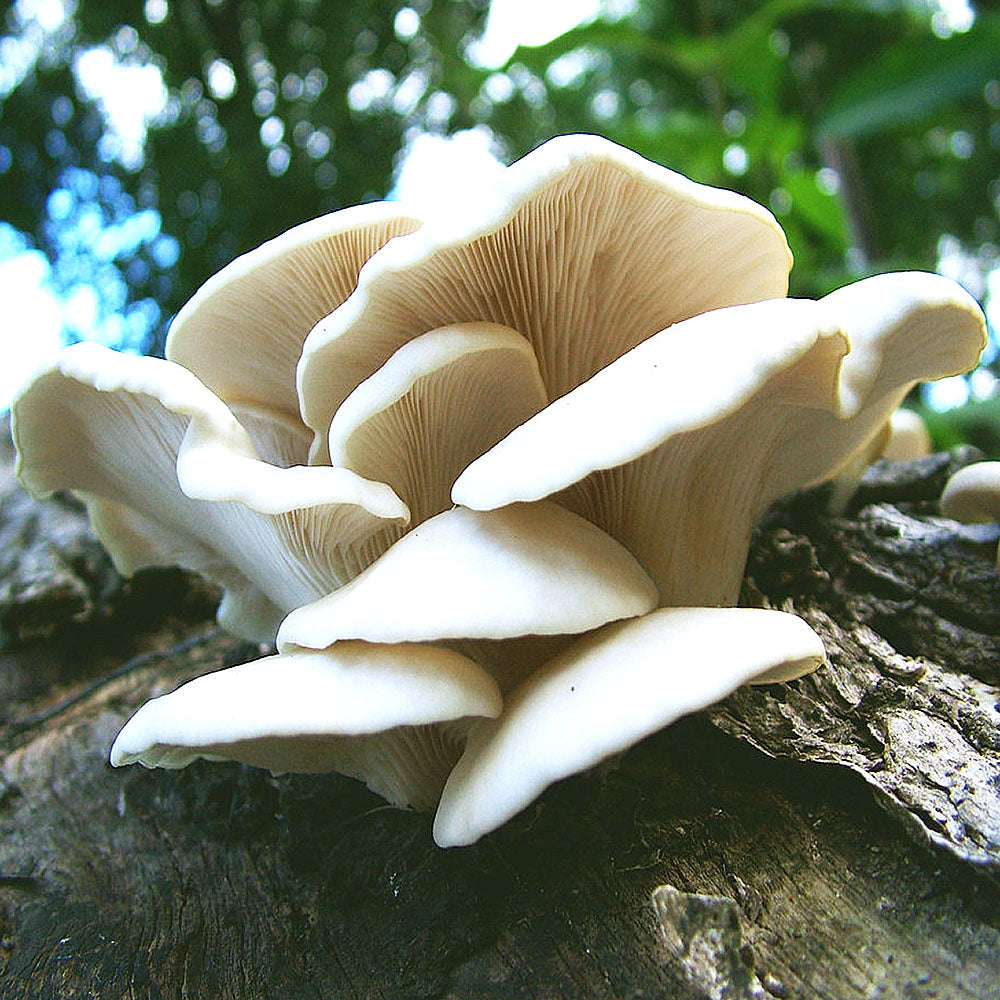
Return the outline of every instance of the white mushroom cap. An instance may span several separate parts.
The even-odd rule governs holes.
[[[976,302],[958,285],[936,275],[898,274],[866,279],[816,302],[782,299],[717,310],[679,323],[648,339],[519,427],[465,470],[453,486],[452,499],[473,509],[487,509],[552,495],[617,538],[646,568],[659,588],[661,604],[725,605],[736,600],[752,526],[761,512],[779,496],[836,474],[881,431],[890,414],[917,379],[944,377],[973,367],[985,343],[985,320]]]
[[[545,406],[547,399],[530,344],[519,333],[493,323],[465,323],[428,332],[402,346],[378,371],[355,388],[335,413],[329,432],[331,464],[348,468],[361,476],[389,484],[408,505],[415,525],[451,506],[450,492],[456,476],[477,456],[488,450],[510,431]]]
[[[279,649],[289,645],[320,649],[342,639],[354,638],[377,642],[423,641],[462,638],[502,639],[531,634],[579,633],[617,619],[644,614],[657,606],[657,589],[630,553],[593,524],[553,503],[546,502],[481,513],[453,507],[413,529],[353,581],[312,604],[291,612],[278,631]]]
[[[181,767],[198,758],[236,760],[275,771],[336,771],[360,778],[394,804],[432,807],[458,750],[455,742],[425,728],[431,724],[499,714],[501,697],[493,679],[468,658],[447,649],[424,644],[379,645],[347,641],[321,651],[294,650],[199,677],[167,695],[148,702],[125,725],[111,749],[111,764],[118,766],[138,761],[149,767]]]
[[[479,214],[470,218],[467,207],[388,244],[363,267],[353,295],[308,335],[297,372],[303,418],[315,433],[314,458],[324,460],[331,418],[342,401],[405,343],[426,332],[457,322],[483,320],[515,329],[531,342],[549,398],[561,396],[630,348],[672,323],[713,308],[785,295],[791,258],[782,230],[766,210],[739,195],[699,185],[597,136],[577,135],[552,139],[507,169],[483,196]]]
[[[510,168],[478,208],[457,211],[424,228],[392,207],[364,207],[307,224],[231,264],[197,294],[172,327],[167,361],[126,357],[84,344],[66,351],[15,400],[14,427],[22,478],[34,493],[78,489],[120,568],[175,562],[204,573],[226,588],[219,619],[244,636],[269,640],[283,614],[277,656],[198,679],[140,710],[116,740],[112,760],[176,767],[199,756],[232,758],[278,770],[336,770],[362,778],[392,802],[430,807],[469,737],[441,800],[434,832],[441,845],[470,843],[518,811],[548,784],[595,762],[747,682],[785,680],[820,664],[823,645],[803,621],[780,612],[711,607],[735,602],[755,518],[778,495],[838,473],[868,454],[913,382],[971,369],[986,340],[983,312],[959,286],[935,275],[880,275],[811,303],[784,299],[791,259],[783,234],[769,212],[739,196],[696,185],[596,136],[569,136],[546,144]]]
[[[248,638],[272,638],[276,618],[342,584],[401,534],[409,511],[387,485],[365,481],[347,469],[271,466],[257,458],[251,439],[228,408],[187,370],[169,361],[120,354],[89,343],[69,347],[20,392],[12,405],[12,431],[18,451],[18,475],[36,497],[64,488],[79,491],[93,513],[100,536],[123,573],[149,565],[181,565],[205,575],[227,589],[226,620]],[[269,608],[263,625],[256,617]]]
[[[848,349],[847,340],[814,302],[777,299],[710,312],[679,323],[644,342],[514,431],[465,470],[453,486],[452,499],[473,509],[489,509],[550,494],[618,539],[650,573],[660,592],[660,606],[686,604],[710,606],[735,603],[752,527],[767,502],[772,464],[783,460],[782,442],[803,408],[833,410],[836,406],[836,377],[840,359]]]
[[[237,259],[210,278],[178,313],[170,328],[165,356],[195,373],[206,386],[227,403],[251,403],[298,419],[299,404],[295,389],[295,370],[306,335],[315,323],[343,302],[354,289],[359,271],[366,260],[392,237],[414,231],[421,223],[395,203],[372,203],[342,210],[299,225]]]
[[[940,503],[942,513],[949,518],[968,523],[982,523],[1000,521],[1000,461],[976,463],[962,468],[951,477],[944,490]]]
[[[662,331],[631,350],[509,434],[504,440],[465,469],[452,488],[452,501],[476,509],[490,509],[510,503],[537,500],[570,486],[595,471],[617,467],[647,454],[668,439],[713,425],[726,415],[740,415],[757,392],[770,390],[776,405],[784,406],[813,389],[810,405],[835,407],[836,362],[850,349],[845,336],[813,300],[775,299],[768,301],[706,312]],[[801,387],[790,386],[787,379],[772,388],[775,378],[814,354],[816,359]]]
[[[881,451],[881,458],[893,461],[904,461],[924,457],[930,454],[932,449],[931,439],[925,423],[920,415],[914,411],[906,408],[899,408],[893,412],[889,422],[888,439]]]
[[[473,728],[464,754],[447,781],[435,819],[434,836],[440,847],[466,845],[507,821],[555,781],[589,767],[687,714],[713,703],[747,681],[768,682],[793,678],[819,667],[825,656],[821,640],[801,618],[778,611],[737,608],[712,609],[670,608],[631,621],[613,623],[577,641],[532,676],[507,699],[501,716],[494,722],[481,722]]]

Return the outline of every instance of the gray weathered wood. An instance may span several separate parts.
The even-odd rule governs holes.
[[[21,545],[5,549],[4,579],[22,581],[0,592],[7,644],[0,654],[0,994],[4,997],[406,998],[617,997],[1000,997],[1000,902],[997,885],[1000,728],[997,724],[1000,590],[993,565],[996,531],[961,529],[936,517],[933,504],[947,465],[939,459],[872,472],[847,518],[822,517],[820,495],[800,498],[772,513],[754,546],[744,600],[793,607],[822,631],[831,651],[831,667],[791,685],[741,691],[708,715],[685,720],[595,771],[560,783],[516,819],[472,848],[442,852],[432,844],[429,818],[388,808],[356,782],[335,776],[273,776],[234,765],[199,764],[180,772],[109,769],[105,753],[120,723],[146,698],[198,673],[257,654],[210,623],[208,594],[176,573],[154,573],[124,586],[106,563],[65,559],[64,541],[25,529],[22,517],[76,519],[69,506],[41,513],[4,483],[0,530]],[[53,579],[44,566],[61,566],[72,582],[53,588],[48,624],[41,595]],[[30,621],[16,605],[26,593],[35,602],[29,629],[8,623]],[[48,565],[40,560],[34,543],[50,545]]]

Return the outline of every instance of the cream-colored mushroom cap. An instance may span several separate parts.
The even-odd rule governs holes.
[[[470,718],[497,716],[502,703],[495,681],[470,659],[450,650],[425,644],[373,644],[345,641],[325,650],[293,650],[196,678],[171,693],[146,703],[127,723],[112,746],[110,761],[115,766],[138,762],[150,767],[180,768],[198,758],[235,760],[275,771],[323,772],[333,770],[359,778],[392,803],[432,808],[454,758],[453,741],[433,726],[449,722],[458,728],[454,738],[461,739]]]
[[[597,136],[571,135],[550,140],[503,172],[471,216],[467,209],[437,218],[412,234],[390,242],[364,265],[351,298],[311,330],[297,372],[303,419],[314,430],[313,458],[326,459],[327,430],[340,403],[404,344],[426,332],[458,322],[485,321],[515,329],[531,343],[549,399],[559,398],[635,345],[673,323],[714,308],[785,295],[791,258],[783,232],[767,210],[737,194],[700,185]]]
[[[898,408],[889,420],[888,439],[881,451],[881,458],[893,461],[904,461],[924,457],[931,453],[932,443],[925,423],[917,412],[905,408]]]
[[[149,565],[181,565],[207,576],[226,590],[219,618],[231,631],[257,641],[273,641],[277,625],[288,611],[318,598],[356,574],[358,563],[384,549],[401,534],[410,512],[388,485],[363,479],[347,469],[298,466],[287,468],[259,456],[251,435],[230,409],[188,370],[168,360],[120,354],[94,344],[82,343],[64,350],[13,400],[12,431],[18,450],[18,475],[35,497],[61,489],[76,490],[88,507],[92,521],[120,571],[129,575]]]
[[[612,621],[644,614],[657,606],[658,590],[634,557],[610,536],[586,520],[549,501],[480,512],[455,507],[432,518],[407,533],[377,561],[347,585],[287,616],[279,631],[277,644],[321,648],[341,639],[364,639],[375,643],[470,638],[503,639],[526,635],[578,634]]]
[[[833,476],[871,443],[915,381],[965,372],[974,365],[985,343],[985,319],[976,302],[958,285],[937,275],[900,273],[867,278],[819,300],[776,299],[710,311],[658,332],[525,422],[464,470],[451,490],[454,502],[481,511],[552,496],[620,540],[648,571],[659,589],[661,605],[727,605],[736,601],[752,525],[769,503],[794,489]]]
[[[546,405],[546,394],[530,344],[516,331],[490,323],[461,323],[428,332],[401,346],[376,373],[357,386],[336,411],[329,432],[331,465],[348,469],[367,479],[388,484],[407,505],[416,525],[452,506],[450,491],[457,476],[469,463]]]
[[[295,370],[306,335],[315,323],[343,302],[354,289],[360,268],[371,255],[393,237],[412,232],[420,226],[420,221],[396,203],[374,203],[349,208],[303,223],[238,258],[210,278],[183,307],[170,327],[165,356],[190,370],[219,397],[230,404],[255,404],[298,419],[299,403],[295,390]]]
[[[551,783],[590,766],[745,683],[787,681],[823,663],[822,642],[804,620],[783,612],[736,608],[753,526],[774,499],[833,476],[846,483],[883,444],[890,416],[916,382],[970,370],[986,342],[983,311],[963,289],[939,275],[908,273],[867,278],[816,301],[786,297],[790,254],[782,231],[767,210],[737,195],[701,186],[596,136],[567,136],[544,144],[484,186],[479,202],[451,207],[423,226],[395,206],[363,206],[304,224],[229,265],[197,293],[172,326],[166,360],[129,357],[90,344],[68,348],[20,393],[12,409],[21,480],[36,494],[76,490],[121,571],[168,563],[198,571],[224,588],[219,621],[243,637],[279,645],[277,655],[201,677],[138,710],[115,742],[111,761],[175,767],[199,757],[232,759],[276,770],[334,770],[360,778],[393,803],[429,809],[439,804],[434,833],[440,845],[468,844],[513,816]],[[948,488],[945,511],[997,518],[1000,466],[968,471]]]
[[[440,847],[470,844],[517,813],[555,781],[586,768],[669,724],[679,717],[717,701],[743,683],[786,680],[814,670],[825,658],[822,641],[804,620],[784,612],[741,608],[666,608],[635,620],[611,624],[577,641],[530,678],[506,702],[500,718],[475,724],[464,754],[447,781],[435,819],[434,836]]]
[[[981,523],[1000,521],[1000,462],[992,461],[972,464],[956,472],[947,483],[940,502],[942,512],[948,517],[967,523]]]

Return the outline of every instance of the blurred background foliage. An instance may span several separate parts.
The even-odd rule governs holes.
[[[500,159],[510,161],[556,133],[597,131],[699,181],[738,189],[770,207],[785,228],[796,259],[791,293],[815,296],[867,273],[902,268],[938,269],[960,280],[982,301],[1000,292],[1000,12],[958,0],[592,0],[593,17],[547,43],[488,58],[481,42],[491,12],[488,0],[75,0],[8,0],[0,6],[0,262],[31,258],[55,306],[63,340],[92,339],[130,350],[160,352],[170,318],[203,280],[232,258],[308,217],[390,193],[400,164],[419,137],[476,129]],[[996,351],[991,345],[983,370],[949,387],[937,402],[970,404],[934,427],[942,443],[958,435],[1000,452],[1000,409],[994,404]]]

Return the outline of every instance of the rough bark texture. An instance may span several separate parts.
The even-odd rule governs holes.
[[[823,516],[821,493],[806,494],[771,513],[753,547],[744,601],[795,609],[824,634],[830,667],[794,684],[742,690],[719,707],[650,738],[612,763],[554,786],[533,807],[472,848],[443,852],[432,845],[429,818],[388,808],[356,782],[334,776],[277,778],[235,765],[200,764],[180,772],[109,769],[105,752],[122,721],[146,698],[196,674],[258,654],[213,627],[210,592],[179,573],[148,573],[127,584],[117,578],[72,501],[33,505],[13,485],[8,452],[0,480],[0,997],[378,998],[901,997],[1000,998],[1000,584],[994,564],[997,529],[963,529],[934,513],[950,458],[872,470],[845,518]]]

